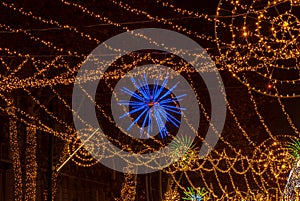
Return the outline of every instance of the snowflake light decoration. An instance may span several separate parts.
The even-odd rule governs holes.
[[[175,160],[180,156],[181,156],[186,159],[189,158],[190,153],[191,153],[193,148],[194,148],[193,142],[191,138],[186,136],[182,136],[174,139],[174,143],[170,147],[172,155],[174,156]]]
[[[169,89],[165,88],[168,82],[168,74],[164,79],[162,85],[159,84],[160,74],[156,80],[154,80],[154,84],[149,84],[146,74],[145,73],[143,79],[136,80],[132,77],[130,78],[132,83],[136,89],[134,92],[124,86],[121,91],[131,96],[130,100],[123,100],[119,101],[119,104],[129,106],[129,111],[119,117],[119,118],[123,118],[128,116],[132,119],[132,123],[128,126],[127,131],[129,131],[136,124],[140,129],[140,135],[142,136],[145,131],[145,128],[147,128],[146,134],[148,138],[153,129],[155,121],[162,139],[169,135],[169,132],[166,124],[170,123],[177,128],[179,127],[181,122],[180,119],[181,112],[186,109],[179,106],[179,103],[186,94],[176,96],[172,93],[179,83],[178,82],[173,86]]]
[[[178,170],[182,171],[191,170],[191,168],[195,162],[198,158],[198,156],[195,150],[193,148],[196,146],[193,144],[193,140],[190,137],[186,136],[179,136],[174,139],[174,143],[170,145],[170,150],[171,156],[173,160],[173,166]]]
[[[202,188],[198,187],[195,192],[194,189],[190,187],[188,187],[186,192],[185,190],[184,193],[186,197],[182,197],[183,200],[197,201],[201,201],[203,200],[205,195],[208,193],[205,189],[206,188]]]

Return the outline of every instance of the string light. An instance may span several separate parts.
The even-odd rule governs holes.
[[[136,199],[136,195],[137,175],[129,174],[125,174],[125,180],[122,185],[121,194],[121,198],[119,199],[117,198],[114,200],[119,201],[127,200],[130,201],[135,201]],[[125,167],[128,168],[129,171],[130,169],[129,167]]]
[[[22,172],[20,154],[19,142],[18,137],[18,133],[17,122],[15,118],[10,117],[9,120],[9,132],[10,152],[13,163],[14,179],[14,196],[15,200],[22,200],[23,195],[22,178]],[[7,110],[10,110],[10,113],[15,113],[13,100],[9,100]]]
[[[271,1],[262,9],[256,11],[257,0],[248,5],[242,5],[243,1],[237,1],[221,0],[217,9],[217,17],[213,17],[178,7],[170,2],[156,1],[161,5],[181,15],[193,16],[207,21],[216,23],[216,38],[190,30],[167,19],[162,17],[155,16],[143,10],[121,1],[111,0],[113,4],[126,11],[147,17],[151,21],[157,22],[171,27],[176,30],[206,41],[219,46],[220,56],[213,56],[222,71],[229,71],[235,79],[240,80],[248,90],[248,97],[258,120],[269,137],[265,142],[259,144],[253,139],[238,115],[233,102],[226,100],[227,109],[244,140],[251,145],[252,155],[246,155],[230,141],[215,130],[216,135],[220,137],[220,142],[226,144],[226,150],[215,150],[206,158],[200,160],[195,152],[189,153],[188,157],[193,158],[193,162],[186,166],[173,166],[163,170],[173,178],[176,186],[165,194],[165,200],[177,200],[179,194],[177,187],[182,190],[186,189],[176,177],[178,171],[183,172],[184,178],[192,188],[197,189],[188,171],[194,171],[209,193],[215,200],[278,199],[283,193],[281,188],[286,180],[286,174],[292,169],[285,145],[291,135],[275,136],[269,127],[260,111],[260,106],[253,95],[252,90],[265,94],[277,97],[282,112],[295,133],[300,134],[280,98],[285,97],[295,97],[299,95],[283,91],[279,86],[284,86],[298,84],[300,78],[283,79],[277,76],[274,69],[280,69],[286,72],[299,71],[298,67],[288,66],[275,62],[290,59],[297,58],[299,53],[295,47],[298,43],[297,26],[292,26],[291,20],[297,24],[297,16],[293,8],[299,6],[298,2],[290,1]],[[0,24],[1,28],[11,33],[21,34],[33,41],[55,51],[55,55],[42,56],[23,53],[7,48],[1,47],[0,67],[6,71],[7,75],[1,75],[0,86],[0,91],[6,93],[20,88],[46,115],[65,128],[65,132],[59,132],[50,127],[41,119],[28,113],[13,105],[13,101],[0,94],[0,98],[9,105],[6,109],[0,108],[10,116],[10,140],[13,164],[15,184],[15,198],[20,201],[24,192],[25,200],[30,200],[34,194],[36,186],[35,180],[36,176],[35,139],[36,131],[40,130],[60,138],[66,142],[65,149],[62,151],[57,168],[71,152],[79,146],[79,141],[76,137],[76,131],[67,122],[47,108],[40,99],[32,94],[30,89],[48,87],[67,111],[74,112],[66,99],[56,90],[55,86],[66,86],[74,83],[75,74],[82,64],[81,62],[74,66],[70,66],[68,58],[76,58],[81,61],[86,60],[86,55],[80,54],[76,51],[68,51],[51,41],[45,40],[35,35],[26,29],[14,28],[7,24]],[[129,64],[120,59],[121,70],[117,68],[105,73],[102,78],[114,97],[112,81],[120,80],[128,70],[138,65],[143,61],[149,61],[158,64],[178,65],[177,72],[187,74],[187,79],[196,92],[195,82],[190,74],[195,71],[182,61],[176,63],[172,54],[162,59],[153,58],[154,52],[137,57],[133,53],[134,62]],[[73,26],[51,19],[43,18],[26,9],[19,7],[12,3],[1,2],[2,6],[47,25],[52,25],[75,34],[84,40],[93,41],[98,44],[99,40]],[[27,181],[23,189],[22,183],[22,173],[20,161],[20,153],[17,136],[17,120],[27,125],[28,142],[26,164]],[[108,25],[119,28],[125,31],[130,31],[126,24],[117,23],[105,16],[95,13],[88,8],[78,3],[61,0],[64,4]],[[134,200],[136,180],[134,176],[127,174],[121,192],[122,200]],[[89,167],[97,163],[83,148],[74,157],[72,161],[81,166]],[[281,21],[287,15],[281,13],[271,21],[270,9],[277,7],[284,3],[292,5],[288,12],[289,20]],[[35,72],[27,78],[20,78],[16,75],[29,64],[33,65]],[[98,72],[87,72],[85,76],[79,79],[82,84],[99,78]],[[199,94],[195,95],[205,118],[209,123],[210,117],[208,110],[199,99]],[[101,105],[96,104],[96,107],[109,123],[115,122]],[[6,56],[10,58],[19,58],[23,60],[14,68],[5,62]],[[261,85],[257,86],[248,74],[250,73],[260,76],[264,79]],[[64,71],[60,75],[50,78],[46,76],[48,72],[57,68]],[[242,190],[235,180],[236,176],[243,179],[248,191]],[[125,150],[129,148],[117,139],[107,136],[112,141]],[[229,41],[222,33],[226,28],[232,36]],[[271,45],[276,44],[286,43],[282,51]],[[54,184],[53,188],[55,193],[58,174],[53,173]],[[221,173],[227,175],[229,179],[227,184],[220,178]],[[265,36],[264,27],[268,27],[272,37]],[[116,50],[111,47],[106,47],[115,51],[115,59],[120,55],[120,50]],[[204,180],[207,173],[214,175],[211,180]],[[237,18],[241,18],[244,23],[240,25],[235,24]],[[210,72],[210,66],[203,66],[203,72]],[[198,139],[206,143],[199,133],[195,130]],[[144,145],[147,151],[155,151],[150,146]],[[225,19],[229,17],[233,18],[231,25]],[[133,139],[135,142],[143,144],[143,140]],[[102,66],[101,61],[95,60],[96,65]],[[80,119],[88,128],[92,126]],[[292,35],[288,38],[287,31],[292,31]],[[234,6],[231,10],[227,9],[226,5]],[[255,26],[250,26],[248,22],[254,22]],[[92,94],[86,94],[92,101]],[[120,153],[110,153],[112,157]],[[216,193],[216,189],[220,189],[221,193]],[[251,63],[251,59],[258,62]],[[192,51],[183,54],[192,54]],[[155,53],[160,56],[164,53]],[[253,37],[258,40],[253,42]],[[215,181],[214,186],[210,181]],[[254,181],[254,185],[249,181]]]
[[[232,74],[237,79],[243,84],[255,91],[269,96],[290,98],[300,96],[295,92],[289,91],[291,85],[299,85],[300,77],[295,76],[299,70],[298,67],[299,62],[298,58],[300,53],[298,48],[299,42],[298,38],[300,25],[297,10],[299,4],[294,4],[293,1],[261,1],[255,0],[250,4],[246,4],[246,2],[221,0],[218,7],[215,22],[215,30],[218,47],[221,57],[219,58]],[[260,84],[253,80],[252,77],[259,77]],[[224,46],[223,41],[229,41]],[[278,90],[273,90],[276,84]],[[241,27],[239,22],[244,22]],[[232,19],[229,24],[228,18]]]
[[[38,167],[36,158],[37,144],[37,137],[36,128],[35,126],[31,126],[26,128],[26,143],[25,152],[26,152],[25,159],[25,175],[26,173],[25,182],[25,200],[36,199],[36,194],[37,190],[36,185],[37,187],[37,167]]]
[[[90,167],[98,163],[99,161],[93,158],[87,150],[83,147],[71,158],[72,161],[79,166],[86,167]],[[79,146],[80,146],[81,142],[79,138],[78,137],[74,139],[73,139],[69,145],[67,151],[70,156]]]

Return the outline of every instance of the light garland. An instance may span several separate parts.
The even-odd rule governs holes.
[[[170,189],[164,194],[164,198],[163,201],[180,201],[180,195],[178,191],[177,190],[177,189]]]
[[[298,97],[297,92],[291,92],[285,89],[293,85],[298,85],[300,77],[295,76],[298,69],[299,62],[298,59],[299,55],[298,44],[299,43],[298,34],[300,26],[297,13],[298,4],[288,0],[270,1],[264,1],[254,0],[251,4],[247,5],[239,1],[233,1],[221,0],[217,9],[217,15],[215,21],[215,30],[217,41],[219,51],[221,55],[221,60],[235,78],[248,87],[262,94],[277,97]],[[258,83],[253,80],[253,77],[260,77],[260,82]],[[225,20],[229,17],[233,18],[230,24]],[[229,41],[225,44],[219,41]],[[227,27],[222,26],[227,23]]]
[[[36,127],[32,126],[30,126],[26,128],[26,137],[25,158],[25,175],[26,173],[25,182],[25,200],[36,200],[36,196],[37,188],[36,190],[37,182],[37,175],[38,167],[36,158],[37,144],[37,138]]]
[[[79,166],[88,167],[90,167],[98,163],[99,163],[99,161],[93,158],[89,152],[83,147],[70,159]],[[68,147],[67,150],[68,154],[70,155],[80,146],[81,142],[78,137],[74,139],[73,139],[69,145],[66,147]]]
[[[137,175],[129,174],[124,174],[125,180],[122,185],[121,194],[121,198],[119,199],[117,198],[114,200],[119,201],[127,200],[130,201],[135,201],[136,199],[136,195]],[[128,167],[127,166],[128,170],[130,171],[130,168]]]
[[[18,132],[17,123],[16,119],[11,117],[9,120],[9,126],[10,152],[13,163],[14,177],[14,199],[20,201],[23,199],[22,175],[22,171],[20,159],[20,152],[18,136]],[[12,114],[15,112],[13,108],[14,104],[13,100],[10,100],[7,106],[9,107],[6,109],[10,111],[8,112]]]
[[[279,136],[272,132],[263,115],[253,90],[263,94],[277,97],[281,110],[296,135],[299,131],[281,99],[283,97],[298,97],[297,93],[287,93],[280,86],[292,86],[300,82],[298,77],[284,80],[276,77],[276,70],[281,70],[285,72],[298,71],[298,67],[286,66],[272,62],[274,61],[286,60],[298,57],[298,51],[295,47],[298,43],[298,39],[294,33],[290,39],[281,37],[281,33],[285,34],[288,29],[294,32],[298,31],[297,27],[291,27],[290,19],[298,23],[293,12],[293,7],[299,7],[299,3],[292,1],[262,1],[267,2],[264,9],[257,10],[255,6],[259,1],[255,0],[252,5],[243,5],[241,1],[222,0],[217,8],[218,12],[215,18],[196,12],[180,8],[169,2],[157,0],[159,4],[181,15],[193,16],[210,23],[216,22],[216,38],[194,31],[170,21],[163,17],[154,16],[149,12],[122,1],[112,0],[111,3],[128,12],[143,16],[152,21],[171,27],[175,30],[219,46],[220,55],[213,56],[222,71],[229,71],[233,77],[239,80],[246,86],[250,105],[264,131],[268,134],[268,139],[260,143],[255,142],[239,114],[234,102],[230,100],[226,100],[228,112],[237,130],[251,147],[252,155],[246,155],[228,139],[215,131],[226,148],[222,150],[215,150],[207,158],[200,160],[195,153],[187,156],[193,158],[193,162],[183,165],[175,166],[163,170],[175,180],[176,188],[168,190],[165,196],[166,200],[176,200],[178,196],[177,186],[182,190],[186,189],[176,177],[178,171],[184,172],[183,177],[192,188],[196,189],[193,179],[189,177],[188,170],[198,175],[199,180],[215,200],[241,200],[252,199],[261,200],[274,199],[278,200],[282,194],[282,187],[286,180],[286,173],[292,168],[285,144],[290,139],[294,138],[290,135]],[[55,51],[54,55],[43,56],[26,53],[21,53],[11,48],[0,47],[0,67],[6,71],[8,75],[1,75],[0,88],[2,94],[15,90],[22,90],[47,116],[66,129],[58,132],[41,119],[28,113],[13,105],[11,100],[1,94],[0,96],[10,107],[0,109],[10,115],[10,139],[15,179],[15,192],[16,200],[20,200],[25,192],[25,199],[30,201],[30,196],[34,196],[36,172],[36,163],[34,143],[34,134],[38,129],[67,141],[65,149],[61,154],[61,161],[78,146],[78,140],[74,138],[76,131],[64,120],[57,114],[51,112],[43,102],[30,91],[34,88],[49,88],[68,112],[74,112],[67,100],[55,86],[67,86],[73,84],[76,73],[82,63],[72,66],[69,58],[75,58],[81,61],[85,59],[86,55],[80,54],[76,51],[66,50],[53,42],[36,35],[29,31],[6,24],[0,24],[1,28],[13,34],[21,34],[36,43]],[[154,53],[148,53],[141,56],[131,55],[134,61],[129,64],[121,59],[119,63],[122,69],[115,69],[105,73],[102,78],[114,97],[112,82],[121,79],[129,68],[131,69],[145,61],[151,61],[156,64],[178,65],[177,72],[187,74],[187,79],[195,91],[196,86],[191,74],[195,71],[182,61],[178,63],[174,62],[174,56],[166,56],[164,60],[153,57]],[[5,8],[44,24],[51,25],[67,31],[85,40],[100,43],[99,39],[92,37],[90,33],[80,31],[75,27],[56,20],[43,18],[30,11],[11,3],[2,2],[1,5]],[[22,189],[22,175],[17,135],[16,120],[23,123],[27,126],[29,134],[27,152],[26,174],[30,175],[27,179],[24,193]],[[101,15],[78,3],[62,0],[60,1],[70,9],[77,9],[83,14],[109,25],[130,32],[130,28]],[[126,175],[125,182],[122,189],[122,199],[134,200],[136,182],[132,175]],[[86,151],[80,150],[72,159],[77,165],[89,167],[97,163]],[[272,19],[269,11],[282,4],[288,4],[292,6],[288,13],[291,18],[281,21],[286,17],[282,13],[275,17],[271,24],[264,24]],[[37,70],[27,78],[20,78],[16,75],[31,64]],[[99,79],[97,72],[87,72],[85,76],[80,78],[80,82],[85,83],[91,80]],[[97,104],[96,107],[109,123],[114,122],[103,106]],[[197,95],[197,100],[205,118],[209,122],[210,117],[209,112]],[[254,74],[263,78],[262,86],[257,86],[248,74]],[[7,64],[6,58],[20,58],[23,60],[16,66],[11,66]],[[107,136],[109,140],[115,143],[124,150],[130,150],[130,148],[117,139]],[[51,78],[47,77],[47,73],[56,68],[64,71],[59,75]],[[138,143],[143,144],[146,151],[155,151],[151,146],[144,145],[142,140],[134,139]],[[277,48],[269,48],[271,43],[282,44],[286,43],[281,50]],[[264,26],[270,27],[271,38],[264,35]],[[221,33],[226,29],[231,37],[229,43]],[[243,190],[235,178],[242,179],[247,190]],[[195,131],[198,140],[205,143],[204,139]],[[229,17],[235,18],[231,24],[224,20]],[[203,72],[210,72],[209,66],[203,66]],[[239,25],[235,23],[240,16],[243,23]],[[250,41],[253,37],[259,38],[256,44]],[[114,50],[116,59],[121,50]],[[221,175],[226,175],[228,182],[223,181]],[[56,180],[58,175],[54,172],[52,180]],[[207,174],[212,175],[210,180],[205,179]],[[250,63],[251,58],[255,59],[258,63]],[[234,7],[230,10],[225,10],[229,5]],[[80,120],[90,128],[89,123]],[[104,65],[99,61],[95,61],[100,66]],[[191,50],[183,54],[193,54]],[[120,153],[110,153],[112,157]],[[85,94],[91,99],[92,94]],[[160,56],[165,53],[155,53]],[[57,188],[55,181],[53,189]]]

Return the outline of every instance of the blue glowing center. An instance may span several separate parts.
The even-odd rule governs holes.
[[[166,125],[168,123],[178,128],[181,122],[180,119],[182,110],[186,109],[180,107],[179,103],[185,95],[185,94],[177,96],[174,95],[173,90],[177,87],[178,83],[169,89],[165,88],[168,81],[166,77],[160,86],[158,77],[157,80],[154,80],[154,84],[149,84],[145,74],[143,80],[136,80],[132,77],[131,80],[136,89],[135,91],[132,91],[123,86],[122,91],[131,96],[129,101],[121,100],[119,104],[129,106],[129,111],[119,117],[122,118],[129,116],[132,120],[132,122],[127,129],[128,132],[136,124],[140,129],[140,135],[146,134],[148,138],[151,132],[152,132],[154,124],[155,123],[159,130],[160,136],[163,138],[169,135],[168,129]]]
[[[180,113],[179,104],[176,97],[166,88],[162,88],[161,94],[169,94],[164,97],[157,96],[157,97],[153,96],[153,91],[154,85],[146,85],[148,86],[143,86],[134,92],[134,95],[131,97],[129,105],[130,117],[134,119],[139,119],[136,123],[140,128],[145,128],[151,126],[152,118],[158,121],[161,125],[165,125],[167,119],[177,127],[178,127],[180,123]],[[148,88],[150,93],[145,97],[141,91],[146,91]],[[142,103],[137,97],[137,96],[143,99]],[[137,108],[144,108],[139,111],[136,111]],[[162,131],[165,132],[166,130]]]
[[[200,196],[196,194],[191,197],[191,201],[202,201],[203,200],[202,196]]]

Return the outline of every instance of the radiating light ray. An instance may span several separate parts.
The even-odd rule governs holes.
[[[204,196],[208,193],[205,189],[206,188],[197,188],[196,191],[193,189],[194,188],[188,187],[186,192],[185,190],[184,193],[186,197],[182,197],[183,200],[197,201],[201,201],[204,200]]]
[[[153,84],[150,84],[145,73],[142,78],[137,80],[133,77],[129,78],[135,88],[135,92],[125,87],[120,90],[131,97],[130,100],[119,100],[118,105],[129,106],[129,111],[120,116],[119,118],[123,118],[127,116],[133,118],[132,122],[127,129],[128,132],[136,123],[140,129],[140,135],[142,135],[145,131],[146,126],[147,128],[146,136],[149,137],[150,131],[152,133],[155,122],[158,129],[160,135],[162,139],[169,135],[169,132],[166,126],[167,122],[178,128],[181,122],[175,115],[181,115],[181,111],[186,110],[185,108],[179,106],[178,102],[183,100],[186,94],[182,94],[177,96],[174,96],[173,92],[176,88],[180,82],[175,83],[170,89],[165,88],[168,82],[168,73],[164,78],[162,84],[159,84],[161,76],[160,73],[157,78],[153,80]]]

